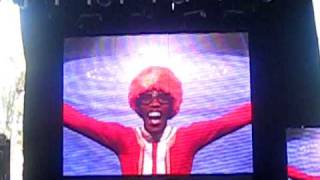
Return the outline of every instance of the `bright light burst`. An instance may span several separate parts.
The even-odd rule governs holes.
[[[150,66],[157,66],[166,67],[172,70],[175,75],[183,82],[189,82],[195,77],[191,75],[199,74],[198,69],[196,64],[184,60],[183,55],[176,53],[170,53],[168,47],[158,46],[149,46],[147,47],[143,46],[138,49],[138,53],[127,57],[120,57],[122,58],[126,58],[129,60],[123,60],[121,65],[125,73],[122,73],[120,79],[124,81],[129,82],[140,72],[144,69]]]
[[[0,75],[0,94],[1,100],[0,111],[1,116],[0,119],[0,131],[2,125],[1,121],[7,121],[9,124],[9,129],[6,125],[6,131],[10,131],[6,134],[10,140],[10,179],[18,180],[22,179],[23,160],[22,145],[22,135],[18,132],[22,132],[22,119],[24,92],[23,90],[24,84],[25,62],[22,41],[22,35],[20,25],[20,11],[18,6],[13,4],[13,0],[2,0],[0,3]],[[8,108],[14,112],[10,115],[7,114]]]
[[[313,5],[314,11],[315,21],[317,32],[318,41],[319,49],[320,51],[320,39],[319,41],[320,37],[320,1],[318,0],[313,0]]]

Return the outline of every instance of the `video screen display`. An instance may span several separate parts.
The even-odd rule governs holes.
[[[287,151],[288,173],[288,178],[293,180],[298,179],[320,179],[320,128],[287,128]]]
[[[250,88],[250,71],[247,33],[196,33],[192,34],[153,34],[66,38],[64,45],[64,94],[63,121],[64,125],[63,136],[63,176],[116,175],[152,175],[223,174],[252,173],[252,126]]]

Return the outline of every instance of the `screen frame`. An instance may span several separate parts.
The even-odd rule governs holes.
[[[315,58],[315,52],[319,52],[315,44],[315,31],[309,16],[312,9],[311,1],[298,1],[292,2],[274,1],[263,6],[252,15],[249,26],[244,29],[249,32],[249,46],[251,65],[251,80],[253,112],[253,141],[254,179],[286,179],[285,140],[285,129],[287,125],[320,124],[317,120],[320,112],[316,107],[320,107],[319,98],[319,65]],[[65,9],[54,6],[50,7],[45,3],[36,3],[31,1],[28,8],[21,10],[22,31],[27,63],[24,123],[24,179],[30,180],[39,179],[62,179],[62,137],[62,116],[62,83],[63,38],[72,35],[66,35],[64,28]],[[155,27],[149,31],[163,32],[220,31],[211,23],[211,29],[192,28],[180,30],[173,27]],[[92,33],[79,33],[71,36],[87,36],[100,33]],[[226,27],[222,31],[235,31],[234,29]],[[147,28],[138,32],[149,32]]]

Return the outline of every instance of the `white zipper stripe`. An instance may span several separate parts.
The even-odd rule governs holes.
[[[144,150],[143,154],[144,160],[143,158],[142,173],[144,175],[152,175],[152,162],[155,161],[157,162],[157,174],[165,174],[170,172],[166,172],[166,169],[171,166],[168,163],[169,154],[169,149],[170,149],[169,145],[170,139],[174,136],[176,132],[176,128],[174,128],[167,126],[157,146],[157,158],[153,160],[152,157],[152,143],[147,142],[143,137],[141,132],[146,130],[140,128],[136,128],[137,133],[138,131],[139,138],[143,141],[144,145]],[[166,158],[167,155],[167,160]]]

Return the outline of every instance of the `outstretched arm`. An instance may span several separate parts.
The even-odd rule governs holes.
[[[318,176],[312,176],[305,173],[292,166],[288,166],[287,168],[288,172],[288,177],[294,180],[320,180],[320,176],[316,177]]]
[[[101,144],[107,146],[118,153],[123,145],[122,139],[124,138],[130,129],[121,125],[121,124],[109,122],[108,123],[99,121],[93,118],[87,116],[81,113],[75,109],[71,105],[64,104],[63,111],[63,122],[65,126],[96,141]]]
[[[247,103],[237,108],[231,112],[217,119],[199,122],[194,123],[187,127],[181,129],[180,133],[186,135],[195,148],[200,148],[218,138],[228,134],[241,128],[246,125],[251,123],[252,116],[251,115],[251,104]]]

